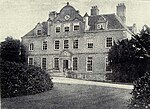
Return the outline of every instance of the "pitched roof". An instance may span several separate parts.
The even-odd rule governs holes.
[[[90,27],[90,30],[95,30],[95,26],[97,22],[98,24],[99,19],[103,18],[101,17],[105,18],[108,23],[108,24],[107,28],[110,29],[123,29],[124,27],[121,22],[120,22],[115,14],[105,14],[103,15],[89,16],[89,22],[88,23]]]
[[[43,30],[43,34],[46,35],[47,33],[47,22],[42,22],[41,25]],[[33,29],[23,36],[23,37],[26,36],[24,37],[30,36],[34,36],[34,29],[37,27],[33,28]],[[39,24],[38,22],[37,26]]]

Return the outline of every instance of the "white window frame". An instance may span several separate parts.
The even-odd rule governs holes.
[[[33,57],[32,57],[28,57],[28,66],[29,64],[30,58],[32,58],[33,59],[32,62],[33,60],[32,65],[34,65],[34,59]]]
[[[59,50],[60,48],[60,40],[54,40],[54,46],[54,50]],[[56,48],[55,43],[57,41],[59,41],[59,49],[56,49],[55,46]]]
[[[73,40],[73,49],[78,49],[79,48],[79,40],[78,39],[75,39]],[[74,45],[75,44],[77,43],[77,48],[76,45]],[[77,41],[77,42],[76,41]],[[75,43],[76,42],[76,43]]]
[[[98,23],[97,26],[98,31],[99,30],[105,30],[105,24],[103,23]],[[101,28],[102,25],[102,29]]]
[[[34,43],[31,43],[29,45],[29,51],[33,51],[34,49]],[[30,45],[32,44],[32,46]],[[31,48],[32,48],[32,49],[31,50]]]
[[[80,30],[80,25],[74,25],[73,27],[73,31],[78,31]],[[78,26],[78,28],[79,29],[75,30],[75,26]]]
[[[70,27],[69,26],[65,26],[64,28],[64,32],[68,32],[70,31]],[[66,30],[66,28],[68,28],[67,31]]]
[[[74,71],[78,71],[78,61],[78,57],[72,57],[72,70]],[[77,60],[77,64],[76,62],[77,66],[75,70],[74,69],[74,58],[76,58]]]
[[[42,57],[41,60],[41,69],[43,69],[43,58],[45,58],[46,60],[46,69],[43,70],[46,70],[47,69],[47,58],[46,57]]]
[[[42,29],[37,29],[36,32],[37,36],[39,36],[43,35],[42,34]],[[39,35],[38,32],[39,31],[41,31],[41,34]]]
[[[65,23],[64,26],[63,31],[64,29],[64,32],[69,32],[70,30],[70,26],[71,28],[70,23]],[[65,31],[65,26],[66,27],[69,27],[69,31]]]
[[[57,70],[61,69],[59,67],[59,59],[60,61],[59,57],[58,57],[54,57],[53,60],[53,69],[57,71]],[[57,58],[58,60],[58,69],[55,69],[55,59]]]
[[[78,22],[74,22],[73,25],[73,31],[79,31],[80,29],[80,23]],[[74,30],[74,26],[79,26],[79,29],[78,30]]]
[[[60,33],[61,31],[61,26],[56,26],[55,28],[55,33]],[[56,31],[57,29],[56,28],[60,28],[60,31],[58,32]]]
[[[113,45],[113,37],[106,37],[105,40],[105,48],[111,48]],[[107,46],[107,38],[112,38],[112,46],[108,47]]]
[[[86,59],[86,72],[94,72],[93,71],[93,56],[88,56]],[[90,71],[88,69],[88,58],[91,57],[92,57],[92,70]]]
[[[88,49],[93,49],[94,47],[93,39],[87,39],[87,47]],[[89,48],[89,44],[92,44],[92,46],[93,47]]]
[[[107,65],[109,64],[108,60],[108,56],[109,55],[105,56],[105,71],[108,72],[112,72],[112,70],[108,71],[107,70]]]
[[[48,40],[47,42],[46,40],[42,42],[42,50],[46,50],[48,49]],[[44,45],[44,42],[46,42],[46,45]],[[45,49],[45,48],[46,48],[47,49]]]
[[[63,40],[63,49],[69,49],[69,40],[67,39],[65,40]],[[68,40],[68,44],[67,42],[68,45],[68,48],[65,48],[65,41]]]

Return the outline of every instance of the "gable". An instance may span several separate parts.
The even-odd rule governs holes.
[[[26,34],[22,37],[31,37],[36,36],[36,30],[41,29],[42,31],[42,35],[47,35],[47,22],[41,22],[43,23],[39,23],[34,27],[36,28],[34,28]]]

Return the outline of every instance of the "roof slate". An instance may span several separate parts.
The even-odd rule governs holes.
[[[96,23],[98,23],[100,17],[101,19],[101,16],[103,16],[106,20],[108,23],[108,24],[107,28],[110,29],[123,29],[124,27],[117,18],[115,14],[105,14],[105,15],[101,15],[89,16],[89,22],[88,23],[90,27],[90,30],[95,30],[96,29],[95,27]]]

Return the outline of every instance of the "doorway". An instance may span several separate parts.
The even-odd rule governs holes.
[[[68,69],[68,60],[63,60],[63,69]]]

